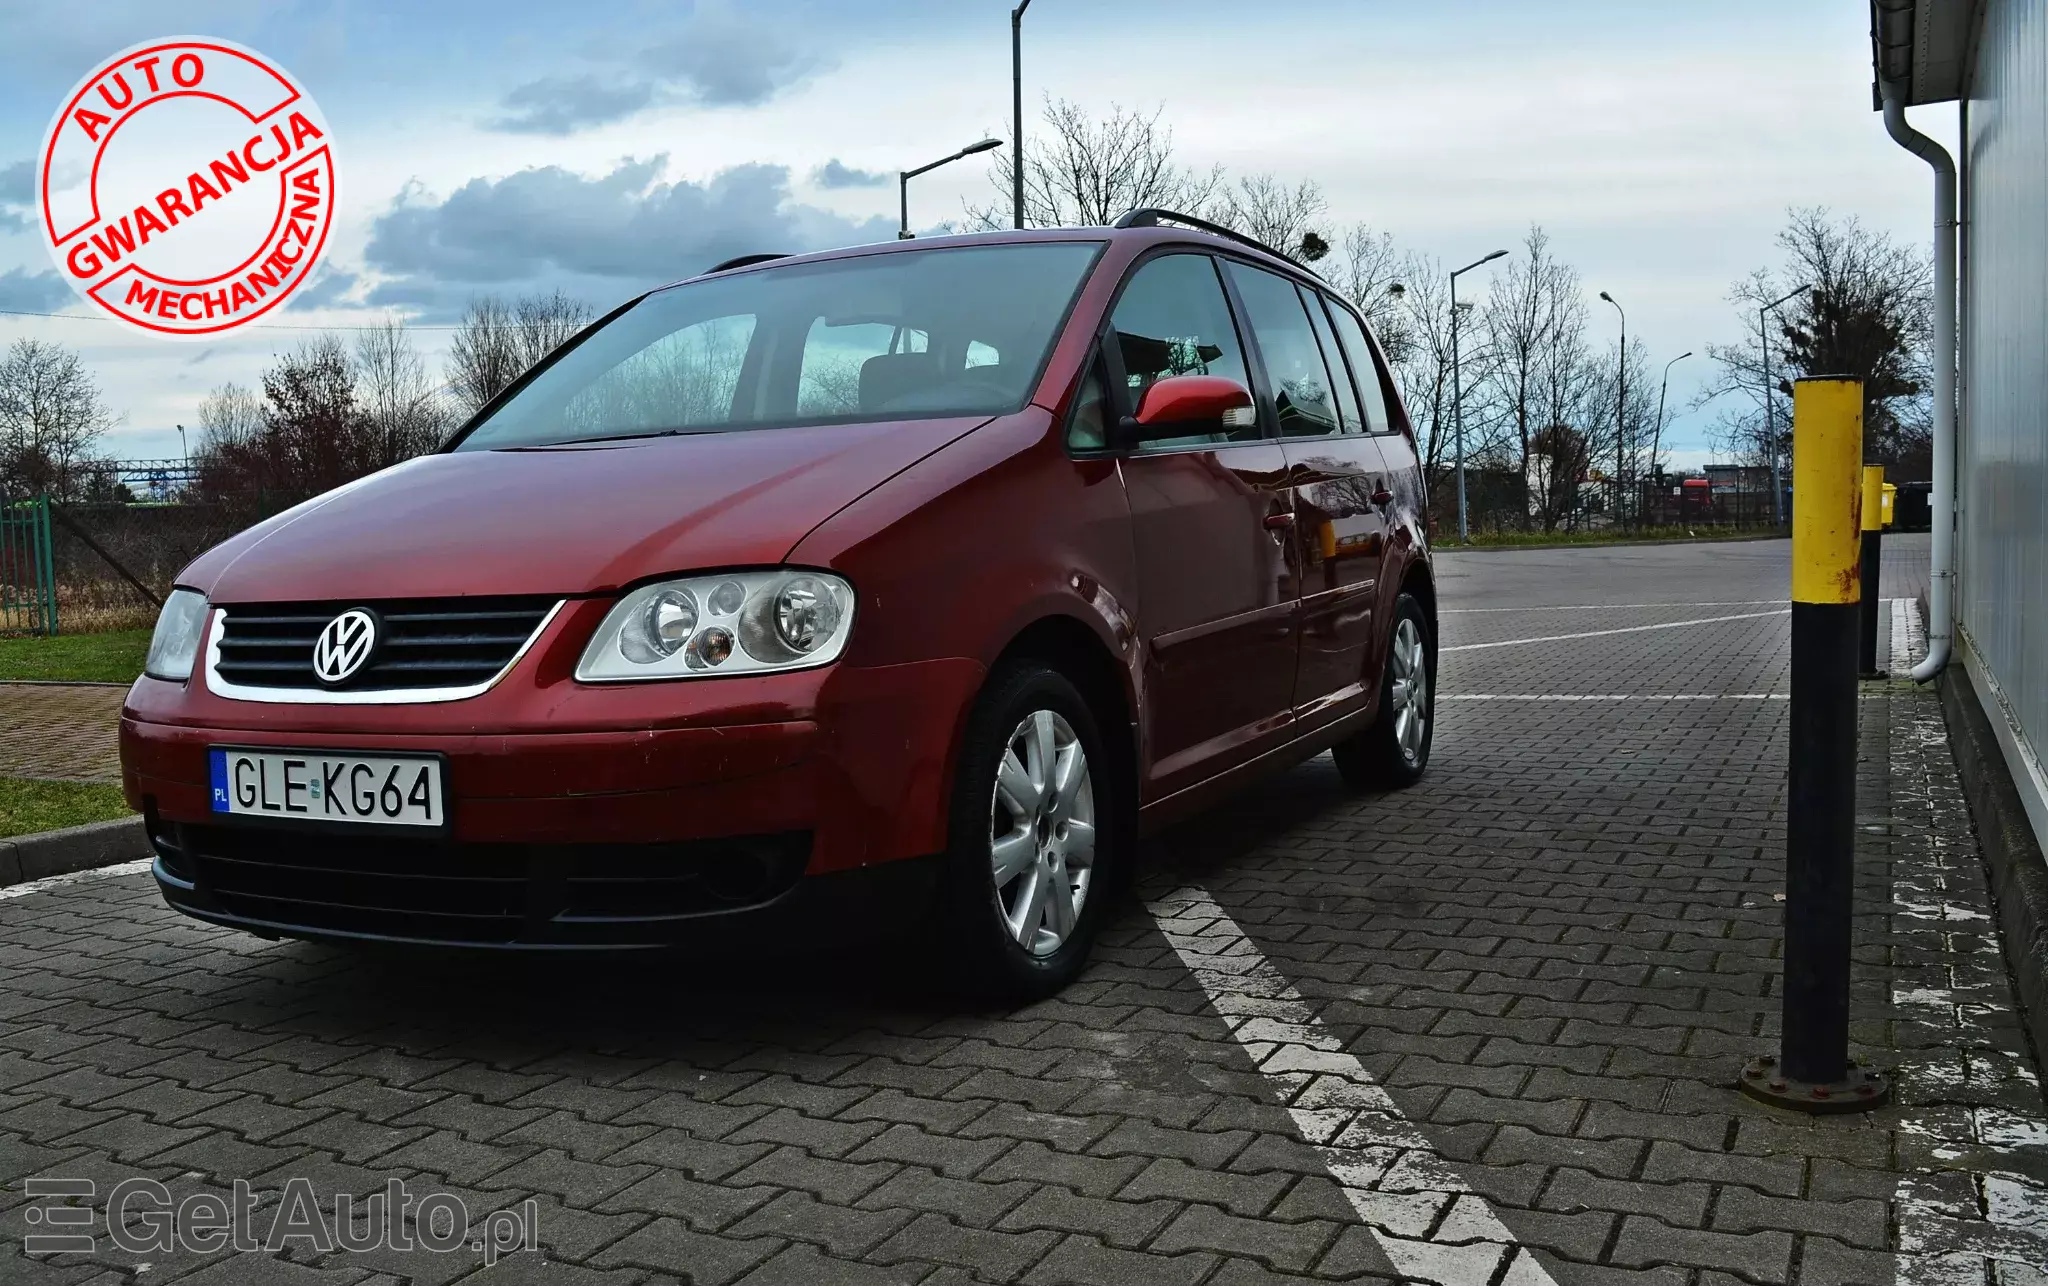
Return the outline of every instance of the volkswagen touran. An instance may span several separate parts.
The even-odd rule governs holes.
[[[819,942],[908,930],[948,954],[948,970],[995,994],[1041,995],[1076,975],[1144,829],[1207,806],[1233,787],[1327,750],[1350,785],[1394,789],[1418,780],[1430,756],[1436,608],[1415,442],[1382,352],[1353,307],[1309,269],[1250,241],[1166,212],[1138,211],[1111,228],[989,233],[737,261],[631,301],[585,329],[483,408],[441,450],[343,486],[253,527],[205,554],[180,574],[120,723],[125,789],[146,820],[162,895],[182,913],[267,936],[540,949]]]

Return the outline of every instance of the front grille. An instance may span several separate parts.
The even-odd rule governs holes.
[[[193,896],[203,907],[281,927],[451,943],[638,942],[663,937],[660,926],[691,917],[758,906],[787,892],[802,875],[811,847],[808,831],[666,844],[482,844],[369,834],[305,833],[266,828],[176,824],[151,837],[168,873],[195,886]]]
[[[321,631],[342,612],[359,607],[373,611],[379,620],[378,639],[369,663],[338,687],[342,691],[385,691],[467,687],[488,683],[508,665],[554,607],[554,599],[522,597],[426,599],[360,602],[259,604],[223,607],[215,675],[230,683],[247,687],[322,690],[313,668],[314,646]]]

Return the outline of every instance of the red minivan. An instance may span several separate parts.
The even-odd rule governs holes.
[[[162,894],[180,912],[267,936],[549,949],[820,942],[912,924],[985,991],[1040,995],[1076,975],[1142,828],[1201,806],[1262,772],[1331,748],[1347,783],[1398,788],[1420,778],[1430,751],[1436,609],[1416,448],[1383,356],[1355,311],[1309,270],[1253,242],[1169,212],[1143,210],[1107,228],[1001,232],[741,260],[633,300],[584,330],[480,411],[444,449],[344,486],[261,523],[203,555],[180,575],[120,723],[126,793],[146,819]]]

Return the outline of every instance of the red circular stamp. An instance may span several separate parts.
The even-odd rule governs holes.
[[[326,120],[312,99],[285,71],[256,52],[218,39],[176,38],[148,42],[116,55],[79,82],[47,130],[38,176],[45,239],[62,274],[88,303],[150,334],[181,338],[217,335],[272,312],[305,282],[322,253],[333,219],[336,174]]]

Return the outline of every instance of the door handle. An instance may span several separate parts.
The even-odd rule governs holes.
[[[1371,495],[1370,499],[1373,504],[1384,507],[1391,504],[1395,498],[1395,494],[1383,485]]]
[[[1283,531],[1292,529],[1296,522],[1296,515],[1291,512],[1268,514],[1263,521],[1264,528],[1269,531]]]

